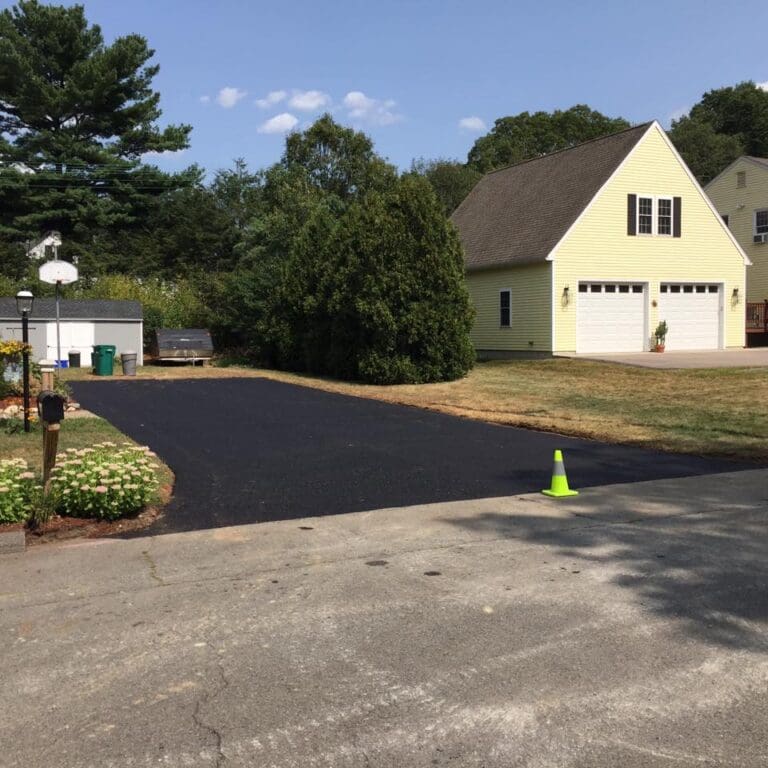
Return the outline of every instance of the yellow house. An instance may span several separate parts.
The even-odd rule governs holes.
[[[706,192],[752,263],[748,276],[746,292],[748,305],[747,318],[747,331],[765,335],[768,330],[768,313],[765,306],[768,301],[768,159],[744,156],[736,160],[706,186]]]
[[[655,121],[485,175],[452,216],[465,249],[467,282],[477,315],[471,337],[480,357],[503,357],[525,354],[640,352],[651,349],[658,322],[668,323],[667,350],[735,348],[745,346],[745,270],[750,261],[659,125]]]

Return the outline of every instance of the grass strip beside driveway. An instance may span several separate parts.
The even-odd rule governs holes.
[[[125,442],[137,444],[104,419],[95,417],[66,419],[61,424],[58,445],[58,455],[70,448],[79,449],[89,447],[101,442],[110,441],[119,445]],[[7,429],[0,427],[0,458],[23,458],[38,473],[42,473],[42,431],[39,423],[34,423],[32,431],[28,434],[21,431],[10,434]],[[160,470],[160,487],[173,485],[173,472],[158,458]]]
[[[768,461],[768,368],[733,368],[698,370],[653,370],[585,360],[557,358],[544,360],[487,362],[478,364],[463,380],[438,384],[379,386],[349,383],[292,373],[241,367],[143,367],[138,377],[163,379],[259,376],[350,395],[371,398],[497,423],[556,432],[573,436],[677,452]],[[69,372],[70,379],[87,377],[86,370]]]

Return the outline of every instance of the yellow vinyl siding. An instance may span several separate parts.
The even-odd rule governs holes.
[[[745,342],[745,264],[742,256],[660,133],[661,129],[654,124],[556,250],[553,257],[555,268],[554,296],[555,352],[571,352],[576,350],[576,310],[579,280],[643,282],[648,284],[649,315],[647,333],[649,337],[661,319],[654,304],[659,301],[659,282],[708,282],[724,284],[724,344],[728,347],[743,347]],[[682,197],[682,237],[638,235],[627,235],[627,194]],[[558,300],[567,285],[571,299],[567,306]],[[734,286],[740,290],[741,302],[735,305],[731,299]]]
[[[746,159],[741,158],[708,185],[706,191],[719,213],[729,215],[729,228],[752,262],[747,271],[747,282],[746,293],[748,301],[759,302],[768,299],[768,243],[758,244],[753,243],[754,227],[754,211],[760,209],[768,209],[768,169]],[[746,188],[737,188],[737,172],[746,172]]]
[[[467,283],[471,298],[476,310],[476,317],[470,338],[477,350],[522,351],[551,351],[551,280],[549,263],[529,265],[471,272],[467,274]],[[500,327],[499,294],[501,289],[511,288],[511,327]]]

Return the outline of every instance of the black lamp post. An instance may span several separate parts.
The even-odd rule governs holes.
[[[29,413],[30,407],[30,382],[29,359],[29,337],[28,320],[33,308],[34,298],[32,292],[23,290],[18,292],[16,296],[17,310],[22,318],[22,338],[25,348],[22,356],[23,364],[23,383],[24,431],[28,433],[30,429]]]

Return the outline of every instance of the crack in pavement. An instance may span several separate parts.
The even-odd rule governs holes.
[[[168,584],[158,575],[156,562],[150,554],[148,550],[143,550],[141,554],[149,568],[150,577],[162,586],[168,586]]]
[[[219,729],[203,720],[201,713],[202,707],[210,703],[230,686],[225,672],[221,652],[206,638],[206,646],[216,654],[216,668],[219,678],[219,685],[212,691],[205,690],[201,696],[196,700],[192,718],[198,729],[207,733],[214,738],[216,754],[215,763],[216,768],[222,765],[227,758],[223,751],[223,737]]]

